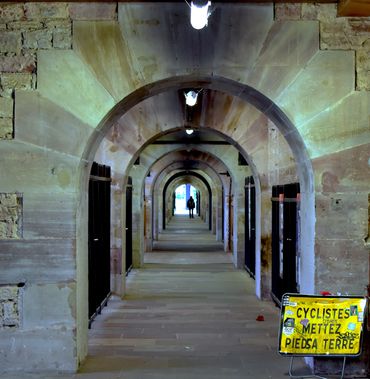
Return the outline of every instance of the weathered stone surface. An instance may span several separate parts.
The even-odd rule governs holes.
[[[30,370],[31,365],[34,372],[74,372],[77,368],[77,364],[75,344],[75,331],[72,327],[62,324],[57,327],[52,328],[36,329],[23,331],[16,333],[11,329],[6,329],[0,332],[0,345],[2,369],[6,367],[20,369],[20,362],[23,362],[25,370]],[[9,377],[9,374],[5,376]]]
[[[19,287],[17,286],[12,286],[8,285],[2,286],[0,284],[0,301],[4,301],[11,300],[15,301],[17,299],[19,292]]]
[[[370,19],[348,19],[348,23],[351,30],[354,34],[362,34],[365,36],[369,34],[370,32]]]
[[[23,230],[24,228],[23,238],[27,239],[44,238],[64,238],[73,239],[76,234],[76,230],[74,210],[76,200],[74,194],[65,194],[56,198],[55,194],[41,193],[43,194],[33,193],[28,193],[26,203],[23,210]]]
[[[22,199],[20,195],[12,193],[0,193],[0,239],[19,239],[22,235]]]
[[[338,49],[349,50],[352,46],[349,38],[346,32],[347,23],[347,19],[336,19],[335,21],[325,22],[320,22],[320,45],[321,49]]]
[[[345,239],[324,239],[326,240],[317,239],[315,247],[316,257],[316,283],[320,283],[316,288],[317,293],[325,290],[335,294],[337,293],[355,295],[364,295],[367,282],[367,264],[363,264],[368,260],[368,251],[364,246],[362,241],[357,241]]]
[[[314,5],[318,10],[318,18],[320,21],[327,22],[335,21],[337,18],[337,5],[333,3],[329,3],[327,4],[318,4]]]
[[[24,35],[24,47],[28,48],[29,49],[47,49],[52,47],[52,32],[49,30],[35,30],[37,31],[32,31],[26,32],[22,35]]]
[[[301,13],[301,18],[304,20],[317,20],[318,18],[319,8],[316,4],[308,3],[304,3],[302,4]]]
[[[251,72],[248,81],[253,86],[274,100],[284,90],[307,64],[317,52],[318,48],[318,23],[314,21],[297,22],[293,21],[276,22],[270,30],[269,34],[264,43],[263,49],[260,52],[254,68]],[[285,53],[289,50],[289,54]]]
[[[364,144],[370,139],[370,110],[369,106],[370,100],[370,94],[365,92],[354,92],[332,107],[330,112],[323,112],[298,128],[301,135],[305,142],[311,158],[316,158],[322,156],[327,156],[330,154]],[[358,165],[353,162],[354,167]]]
[[[0,72],[27,72],[31,73],[35,72],[36,68],[36,64],[34,56],[30,54],[24,54],[26,55],[6,56],[0,56]]]
[[[13,116],[13,106],[14,102],[12,98],[5,97],[0,97],[0,118],[12,118]]]
[[[20,307],[22,306],[21,297],[21,289],[17,286],[6,285],[4,286],[0,285],[0,329],[13,328],[18,328],[21,323],[21,311]]]
[[[135,87],[135,78],[132,78],[133,68],[125,52],[127,49],[122,38],[118,23],[114,22],[74,22],[73,46],[76,50],[83,60],[90,68],[116,100],[120,100]]]
[[[24,18],[24,8],[22,3],[15,3],[11,4],[7,3],[9,4],[0,4],[0,19],[2,22],[6,22],[16,20],[20,20]]]
[[[72,36],[71,25],[69,25],[65,27],[55,27],[52,32],[53,34],[53,46],[54,48],[63,49],[70,49],[72,45]]]
[[[39,327],[40,323],[45,328],[53,328],[63,325],[72,329],[75,321],[74,307],[69,302],[70,297],[73,296],[73,292],[75,287],[75,282],[56,283],[36,284],[27,285],[24,291],[23,302],[23,315],[24,313],[22,329],[29,330]]]
[[[39,30],[43,28],[43,23],[40,21],[15,21],[17,22],[12,22],[7,24],[8,29],[24,31]]]
[[[15,126],[17,139],[26,142],[53,150],[69,154],[78,157],[82,155],[88,140],[91,135],[92,131],[91,127],[51,101],[44,98],[37,92],[30,92],[18,91],[15,95],[16,102],[15,111]]]
[[[35,192],[40,194],[45,193],[53,193],[56,197],[65,193],[74,193],[78,181],[78,177],[77,173],[79,168],[80,159],[67,154],[45,149],[27,143],[14,141],[2,141],[1,145],[2,149],[2,153],[0,156],[0,181],[2,185],[2,192],[14,192],[14,189],[22,193],[28,192],[29,193]],[[12,170],[16,170],[17,175],[12,175]]]
[[[12,139],[13,137],[13,119],[11,118],[0,118],[0,140],[5,139]]]
[[[2,305],[3,309],[3,315],[2,319],[3,327],[18,327],[19,323],[18,308],[16,304],[14,302],[10,301],[6,301],[5,303],[4,301]]]
[[[53,101],[73,114],[81,120],[95,127],[102,119],[114,106],[115,102],[109,93],[86,66],[78,57],[74,51],[54,50],[48,50],[40,51],[38,57],[38,89],[43,96]]]
[[[11,93],[15,90],[28,90],[32,88],[32,84],[33,78],[31,73],[1,73],[0,76],[0,82],[2,90],[6,92],[7,93]]]
[[[37,19],[49,19],[68,18],[69,14],[68,13],[68,3],[64,2],[65,3],[52,2],[48,3],[44,3],[38,2],[40,3],[25,3],[24,7],[25,11],[25,15],[28,20]]]
[[[367,193],[361,193],[357,191],[352,193],[340,193],[332,192],[320,195],[316,195],[316,236],[320,239],[331,239],[335,240],[348,239],[361,241],[367,236]]]
[[[368,193],[368,178],[370,174],[369,155],[369,143],[349,149],[345,149],[337,153],[324,156],[313,160],[313,164],[315,175],[316,191],[326,193],[327,197],[332,193],[339,193],[338,198],[340,194],[357,193]]]
[[[47,29],[59,28],[64,29],[69,29],[71,32],[72,27],[72,23],[71,20],[67,19],[54,19],[52,20],[46,20],[45,19],[44,24]]]
[[[282,20],[299,20],[301,16],[301,10],[302,6],[301,4],[289,3],[278,3],[276,4],[275,5],[275,19],[279,21]]]
[[[298,128],[306,121],[339,101],[344,97],[351,93],[354,88],[355,81],[354,64],[354,56],[353,52],[336,51],[319,51],[290,86],[288,91],[283,92],[277,102]]]
[[[370,38],[369,41],[364,44],[363,48],[359,49],[356,54],[356,62],[357,80],[356,84],[358,90],[363,90],[370,91]]]
[[[64,282],[70,280],[74,280],[76,276],[75,247],[75,240],[67,239],[36,239],[17,241],[1,241],[1,264],[0,273],[1,281],[5,283],[13,283],[26,282],[30,284],[35,283],[52,283],[57,281]]]
[[[22,39],[21,32],[9,31],[2,31],[0,34],[0,53],[14,53],[19,54],[21,50],[22,44]]]
[[[71,3],[69,6],[69,13],[72,20],[112,20],[117,19],[117,3],[93,3]]]

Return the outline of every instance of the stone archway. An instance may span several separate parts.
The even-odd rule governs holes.
[[[314,284],[314,256],[313,252],[314,240],[314,207],[313,176],[311,162],[308,156],[305,146],[299,133],[292,123],[280,108],[263,94],[253,88],[226,78],[188,75],[165,79],[143,87],[133,92],[114,107],[100,124],[93,132],[84,154],[83,164],[81,168],[81,205],[80,209],[82,218],[85,209],[83,205],[86,191],[86,177],[89,166],[86,162],[90,162],[103,138],[108,134],[114,125],[120,124],[120,119],[131,109],[141,102],[166,92],[186,88],[199,88],[220,91],[249,104],[256,108],[265,118],[269,120],[280,130],[291,150],[297,164],[297,171],[301,187],[302,215],[302,228],[307,232],[301,237],[302,252],[301,267],[305,267],[305,270],[301,270],[301,290],[309,293],[313,292]],[[125,171],[129,168],[146,145],[155,139],[158,133],[155,129],[142,130],[140,140],[131,145],[132,157],[125,162],[126,166]],[[226,138],[234,142],[246,154],[244,146],[233,141],[233,133],[225,133]],[[255,182],[259,183],[258,173],[251,160],[251,166],[253,174],[256,178]],[[79,255],[84,255],[83,250],[87,248],[79,241]],[[257,202],[261,202],[261,198],[257,191]],[[85,269],[80,269],[77,273],[83,273]],[[257,212],[257,218],[261,215]],[[79,262],[83,264],[83,260]]]

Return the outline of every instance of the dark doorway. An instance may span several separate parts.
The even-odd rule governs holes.
[[[224,241],[224,237],[225,219],[225,203],[226,199],[225,198],[225,194],[224,187],[222,187],[222,207],[221,211],[222,215],[221,214],[222,222],[222,226],[221,237],[222,241]]]
[[[126,188],[126,243],[125,247],[126,247],[125,251],[126,263],[126,276],[132,268],[133,261],[132,242],[132,178],[128,176],[128,180]]]
[[[200,192],[201,191],[197,190],[196,195],[196,213],[199,217],[201,216],[200,211],[201,213],[200,208]]]
[[[106,303],[110,295],[110,203],[111,195],[110,191],[111,181],[111,168],[94,162],[91,169],[89,184],[89,203],[88,244],[88,277],[89,281],[88,285],[89,319],[89,327],[95,316],[100,313],[102,308]]]
[[[255,265],[256,261],[255,256],[256,222],[256,218],[255,214],[256,210],[255,187],[254,180],[252,176],[245,178],[245,268],[254,279],[255,275]]]
[[[300,190],[299,183],[280,185],[272,187],[272,296],[274,301],[280,304],[281,298],[284,293],[295,293],[299,292],[299,246],[298,246],[300,230],[300,219],[299,215],[300,209]]]

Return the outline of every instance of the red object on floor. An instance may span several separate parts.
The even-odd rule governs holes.
[[[258,315],[256,319],[256,321],[264,321],[264,316],[262,315]]]

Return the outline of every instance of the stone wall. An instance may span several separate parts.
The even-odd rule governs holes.
[[[72,21],[77,20],[117,20],[117,3],[17,3],[0,5],[0,135],[0,139],[12,139],[15,133],[13,123],[14,91],[20,89],[31,90],[37,88],[37,51],[48,49],[72,49]],[[354,50],[356,54],[356,90],[370,90],[370,18],[338,18],[336,4],[312,4],[280,3],[275,5],[275,17],[276,21],[295,20],[316,20],[320,22],[320,48],[324,50]]]
[[[36,88],[37,84],[36,74],[37,60],[37,51],[41,49],[71,49],[72,25],[68,10],[67,4],[63,3],[56,4],[28,3],[5,4],[0,7],[0,103],[0,139],[12,139],[14,135],[13,124],[14,90],[31,90]]]
[[[15,285],[0,285],[0,329],[19,328],[21,324],[22,293],[23,291],[21,286]]]
[[[342,17],[337,17],[337,8],[336,4],[299,4],[291,3],[285,4],[275,4],[275,17],[277,21],[292,20],[317,20],[320,24],[320,48],[323,50],[351,50],[355,51],[356,60],[355,64],[356,76],[356,90],[370,90],[370,18],[358,18],[352,17],[348,18]]]
[[[3,207],[3,237],[10,240],[2,241],[1,276],[5,283],[27,282],[24,299],[24,330],[16,331],[11,327],[2,329],[0,352],[9,352],[6,360],[1,360],[1,370],[13,367],[67,371],[74,370],[87,351],[87,324],[85,318],[87,272],[86,259],[86,190],[81,202],[79,176],[85,148],[93,148],[89,143],[91,133],[117,102],[144,84],[167,78],[174,74],[173,67],[179,67],[179,74],[187,72],[186,59],[174,61],[175,54],[161,55],[155,51],[156,65],[151,64],[156,33],[142,46],[134,33],[157,26],[135,24],[126,4],[120,4],[122,20],[117,24],[117,3],[1,3],[0,8],[0,99],[1,190],[14,202],[14,190],[24,193],[24,235],[22,239],[22,217],[10,206]],[[318,271],[315,282],[328,289],[348,291],[361,289],[362,279],[367,280],[367,258],[363,246],[364,216],[367,223],[368,159],[367,131],[366,91],[369,87],[368,19],[336,18],[335,5],[276,5],[276,20],[294,20],[270,28],[270,5],[258,24],[241,33],[245,38],[245,49],[236,49],[237,73],[228,54],[218,67],[205,66],[201,69],[236,80],[242,80],[247,62],[261,74],[253,85],[275,102],[278,94],[292,85],[293,89],[279,104],[295,125],[301,126],[300,132],[313,158],[323,158],[314,162],[318,221],[317,229],[326,235],[316,234]],[[239,142],[257,163],[262,185],[262,248],[264,261],[270,260],[270,228],[270,185],[293,180],[295,174],[290,154],[283,155],[284,142],[278,135],[256,123],[247,134],[244,120],[233,125],[234,135],[230,132],[232,123],[225,109],[230,109],[231,99],[227,108],[217,107],[220,124],[219,130]],[[147,127],[139,110],[115,135],[113,150],[117,150],[122,171],[139,147],[161,129]],[[351,50],[356,53],[317,51],[318,34],[316,26],[321,26],[320,48],[327,50]],[[249,52],[262,50],[259,65],[249,61]],[[354,221],[356,233],[343,235],[347,220]],[[113,248],[119,249],[120,224],[115,220],[116,235]],[[115,204],[121,203],[120,180],[116,180]],[[283,164],[278,167],[268,165],[268,154]],[[342,276],[338,264],[344,262],[349,276]],[[16,305],[6,305],[9,315],[17,314]],[[339,222],[344,226],[332,232],[329,226]],[[12,334],[16,335],[16,349],[10,350]],[[46,339],[54,341],[53,349],[41,342]],[[352,162],[344,173],[341,162]],[[355,108],[360,96],[365,108]],[[137,120],[142,124],[139,137],[136,132]],[[312,98],[305,104],[312,93],[321,95],[318,100]],[[253,108],[244,116],[253,120]],[[121,275],[118,259],[114,273]],[[339,74],[335,64],[344,61]],[[162,13],[159,7],[152,14],[157,17]],[[335,156],[331,153],[343,150],[348,152]],[[307,82],[317,84],[307,91]],[[208,62],[208,56],[201,56],[199,61]],[[112,37],[103,50],[107,35]],[[275,43],[274,37],[283,41],[282,45]],[[261,36],[259,42],[253,42],[257,34]],[[244,117],[235,113],[234,121]],[[269,138],[274,141],[271,145],[264,144]],[[307,128],[308,120],[312,121],[312,129]],[[331,270],[331,276],[325,272],[327,266]],[[288,48],[292,54],[285,60]],[[326,114],[334,119],[321,119]],[[271,274],[266,270],[266,283]],[[351,121],[358,120],[358,129]],[[329,78],[330,87],[323,83]],[[351,133],[359,137],[350,139]],[[359,184],[353,186],[354,177]]]
[[[22,237],[22,197],[20,194],[8,193],[0,193],[0,239],[17,239]]]
[[[77,20],[111,20],[117,18],[117,3],[102,4],[96,3],[14,3],[0,4],[0,139],[12,139],[15,134],[13,117],[14,101],[14,94],[16,90],[33,90],[37,88],[37,51],[49,49],[72,49],[72,21]]]

